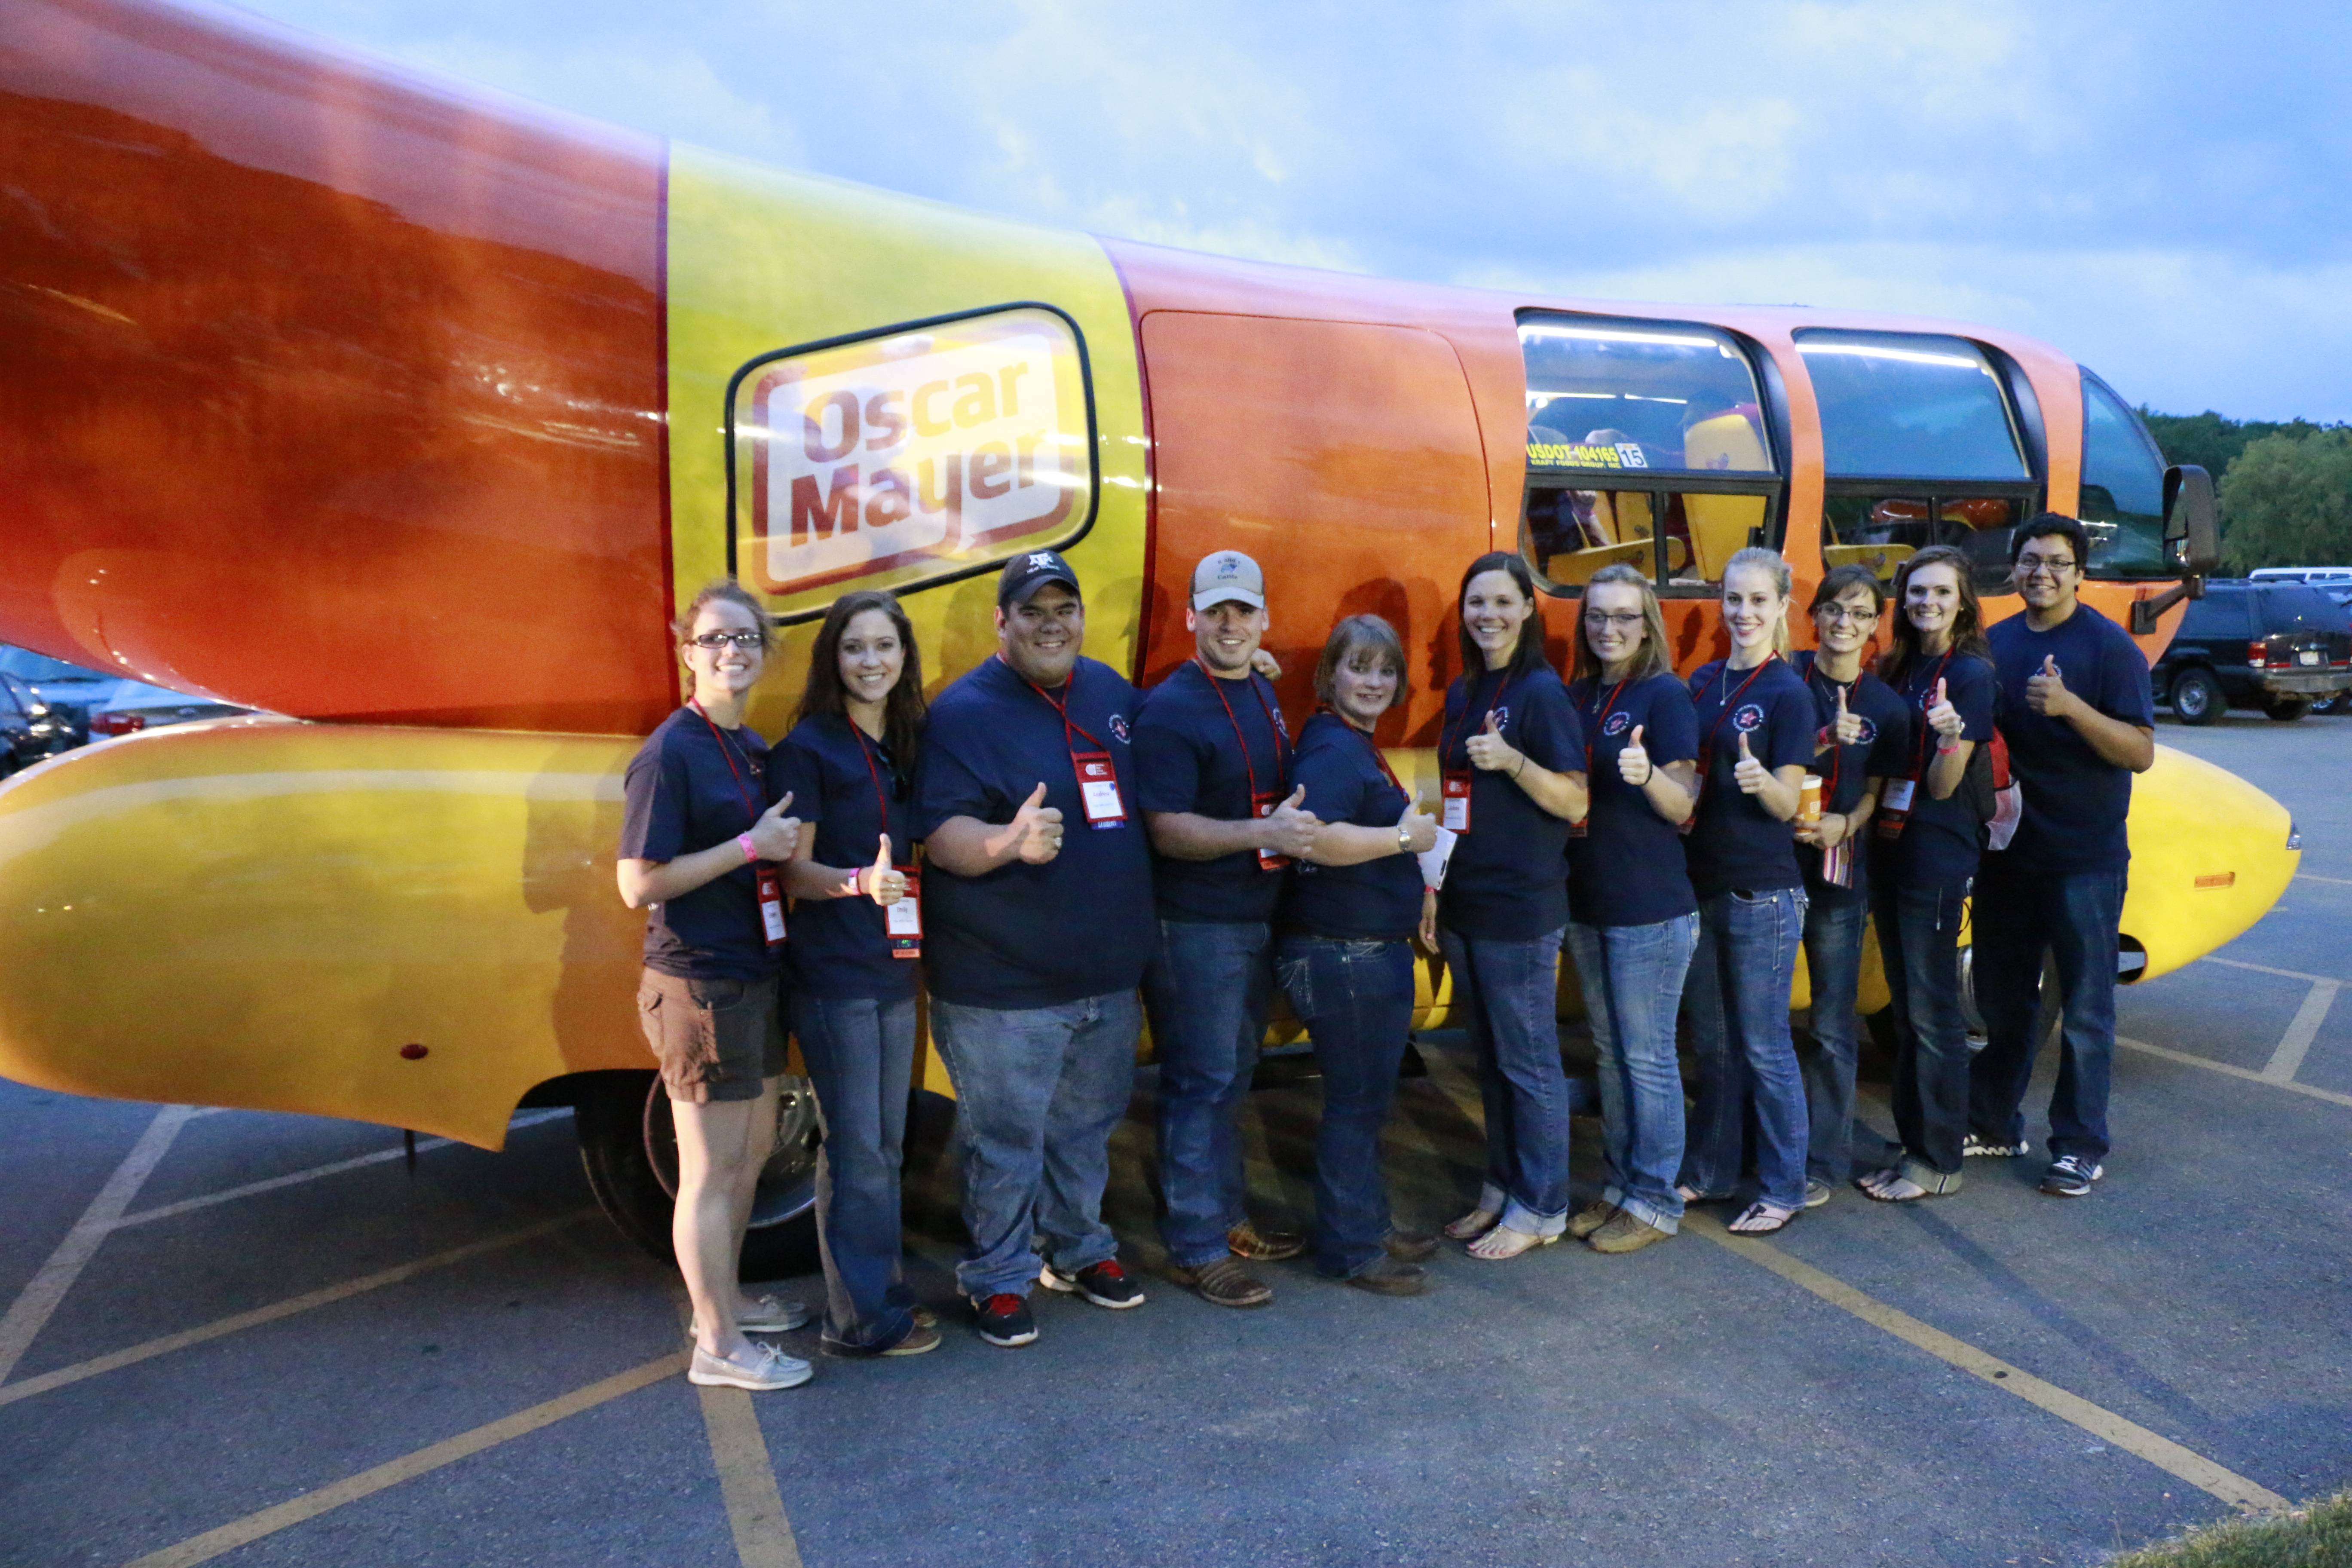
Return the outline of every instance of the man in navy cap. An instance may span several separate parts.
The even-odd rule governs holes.
[[[1265,1304],[1273,1291],[1239,1259],[1280,1260],[1299,1254],[1303,1237],[1258,1229],[1248,1218],[1238,1112],[1249,1088],[1272,997],[1273,921],[1291,859],[1310,850],[1318,823],[1292,781],[1289,736],[1272,685],[1252,667],[1268,624],[1263,571],[1250,556],[1227,549],[1204,557],[1193,570],[1186,618],[1196,653],[1146,695],[1134,725],[1139,800],[1153,847],[1159,944],[1144,989],[1160,1073],[1160,1156],[1171,1276],[1213,1304],[1239,1308]]]
[[[1003,1346],[1028,1344],[1037,1333],[1027,1299],[1035,1282],[1115,1310],[1140,1305],[1144,1296],[1116,1258],[1116,1239],[1099,1217],[1110,1135],[1126,1112],[1141,1021],[1136,989],[1154,947],[1151,865],[1129,744],[1138,694],[1118,671],[1081,656],[1086,620],[1076,576],[1056,552],[1016,555],[1000,573],[996,616],[999,653],[951,684],[932,705],[915,784],[914,830],[929,850],[924,906],[931,1034],[955,1086],[971,1247],[957,1273],[985,1341]]]

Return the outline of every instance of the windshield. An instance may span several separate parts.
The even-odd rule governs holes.
[[[2031,479],[2000,382],[1981,348],[1958,337],[1810,329],[1794,334],[1819,405],[1827,470],[1832,478],[1898,477],[2012,481]]]
[[[75,680],[104,680],[115,678],[17,647],[0,647],[0,672],[35,682]]]
[[[2160,452],[2133,410],[2097,377],[2086,371],[2081,376],[2084,412],[2084,466],[2079,512],[2093,542],[2088,569],[2093,575],[2171,575],[2179,574],[2165,542],[2162,492],[2165,465]]]

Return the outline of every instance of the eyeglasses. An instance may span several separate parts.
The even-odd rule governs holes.
[[[765,635],[758,629],[734,632],[711,632],[696,635],[687,639],[691,644],[708,650],[719,650],[730,645],[748,650],[761,647]]]
[[[2030,575],[2039,571],[2045,571],[2054,576],[2074,569],[2076,563],[2072,558],[2047,557],[2032,554],[2022,554],[2016,559],[2016,567],[2020,574]]]
[[[1822,606],[1814,612],[1818,618],[1833,622],[1864,625],[1874,623],[1882,616],[1877,609],[1864,610],[1833,603]]]
[[[1639,612],[1622,612],[1614,613],[1586,611],[1582,618],[1601,627],[1612,627],[1622,630],[1633,628],[1643,621],[1643,616]]]

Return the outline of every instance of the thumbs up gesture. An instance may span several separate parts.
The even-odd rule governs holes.
[[[872,866],[862,869],[861,879],[866,893],[876,904],[887,907],[901,900],[907,892],[906,877],[893,865],[890,837],[886,833],[880,836],[877,856]]]
[[[1632,729],[1626,742],[1618,752],[1617,763],[1621,777],[1626,784],[1636,787],[1646,785],[1654,772],[1652,762],[1643,743],[1644,726],[1635,725]]]
[[[1948,699],[1947,680],[1939,678],[1936,686],[1933,701],[1927,710],[1926,720],[1945,743],[1956,742],[1961,738],[1964,726],[1963,720]]]
[[[1294,858],[1304,858],[1311,848],[1319,823],[1314,814],[1302,808],[1307,791],[1302,784],[1262,820],[1263,833],[1259,847],[1274,853]]]
[[[1833,727],[1837,744],[1851,745],[1859,743],[1863,738],[1863,725],[1860,717],[1850,712],[1848,703],[1848,689],[1842,686],[1838,688],[1838,707]]]
[[[1018,858],[1030,864],[1044,865],[1057,857],[1063,837],[1063,816],[1060,809],[1044,805],[1047,788],[1042,781],[1016,813],[1012,826],[1015,828],[1015,851]]]
[[[802,826],[800,820],[784,814],[793,796],[788,792],[756,821],[750,834],[759,858],[764,861],[782,862],[792,860],[796,851]]]
[[[1761,763],[1753,758],[1747,732],[1742,731],[1739,736],[1739,759],[1734,769],[1734,780],[1743,794],[1753,795],[1762,791],[1770,781],[1770,774]]]
[[[1418,802],[1409,800],[1398,824],[1405,832],[1408,851],[1417,855],[1435,847],[1437,825],[1435,818],[1423,811]]]
[[[2068,717],[2079,700],[2067,689],[2053,656],[2045,655],[2042,669],[2028,680],[2026,693],[2028,704],[2035,713],[2055,718]]]
[[[1522,762],[1521,754],[1502,737],[1494,713],[1490,710],[1482,731],[1468,737],[1465,747],[1471,764],[1480,770],[1516,772]]]

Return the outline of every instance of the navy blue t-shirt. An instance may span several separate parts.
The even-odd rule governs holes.
[[[2124,869],[2130,860],[2126,820],[2132,790],[2131,770],[2104,762],[2067,721],[2034,714],[2027,700],[2027,683],[2052,656],[2068,689],[2107,717],[2138,727],[2154,727],[2148,662],[2124,629],[2088,605],[2080,605],[2068,618],[2046,632],[2033,632],[2021,613],[1989,628],[2000,692],[2000,722],[2022,795],[2022,817],[2009,848],[1994,859],[2051,876]]]
[[[1744,733],[1754,759],[1770,771],[1795,763],[1811,769],[1816,730],[1813,702],[1803,679],[1785,659],[1776,657],[1751,669],[1730,670],[1723,661],[1709,662],[1694,674],[1689,682],[1703,752],[1708,756],[1695,826],[1685,839],[1688,869],[1695,890],[1703,899],[1734,889],[1748,891],[1801,887],[1792,824],[1774,818],[1758,797],[1741,793],[1735,776]]]
[[[815,715],[797,725],[776,747],[772,795],[793,794],[790,813],[814,826],[813,858],[818,864],[841,868],[872,866],[886,821],[895,865],[914,861],[909,760],[894,757],[884,743],[866,737],[843,715]],[[914,995],[916,963],[892,956],[883,908],[863,896],[808,899],[794,903],[788,953],[794,989],[816,995],[897,1000]]]
[[[1291,793],[1287,730],[1270,683],[1255,673],[1241,680],[1215,680],[1195,661],[1187,661],[1143,696],[1134,723],[1137,796],[1144,812],[1181,812],[1227,821],[1253,818],[1251,783],[1278,802]],[[1284,874],[1262,868],[1254,848],[1203,861],[1154,855],[1154,881],[1160,918],[1195,922],[1255,922],[1271,921],[1283,893]],[[1305,808],[1322,815],[1311,793]],[[1246,761],[1235,733],[1248,742]]]
[[[1424,887],[1416,856],[1400,853],[1342,868],[1298,862],[1281,915],[1285,930],[1339,940],[1397,940],[1410,937],[1418,927]],[[1391,830],[1400,822],[1408,803],[1406,792],[1381,769],[1373,741],[1330,712],[1311,716],[1301,731],[1295,762],[1296,780],[1308,790],[1306,805],[1321,821]]]
[[[925,960],[931,994],[949,1003],[1006,1010],[1045,1007],[1130,989],[1138,984],[1157,942],[1150,849],[1136,795],[1129,733],[1138,696],[1126,679],[1098,661],[1081,658],[1062,691],[1073,733],[1055,705],[994,656],[949,686],[932,706],[915,779],[911,833],[927,839],[947,818],[961,816],[999,826],[1010,823],[1040,782],[1047,787],[1045,804],[1062,812],[1064,833],[1059,855],[1042,866],[1016,860],[973,879],[929,864],[924,877]],[[1073,756],[1073,751],[1108,752],[1127,819],[1118,826],[1093,827],[1085,813]]]
[[[1873,777],[1901,777],[1910,762],[1911,715],[1901,698],[1866,669],[1852,683],[1837,683],[1817,668],[1812,651],[1797,653],[1794,661],[1813,696],[1821,739],[1832,743],[1817,751],[1809,770],[1822,778],[1823,811],[1843,815],[1854,809]],[[1870,841],[1875,823],[1846,840],[1853,873],[1847,888],[1830,883],[1822,877],[1822,850],[1800,842],[1796,851],[1811,900],[1833,904],[1864,900]],[[1833,743],[1840,691],[1843,690],[1848,712],[1862,721],[1862,739],[1848,746]]]
[[[1449,688],[1441,733],[1440,765],[1446,772],[1468,771],[1472,777],[1470,828],[1454,846],[1440,895],[1440,916],[1444,926],[1470,939],[1528,942],[1565,926],[1569,916],[1563,853],[1570,824],[1538,806],[1506,771],[1472,769],[1466,740],[1482,730],[1490,710],[1505,741],[1537,764],[1562,773],[1584,770],[1583,735],[1564,686],[1552,669],[1541,665],[1506,682],[1487,672],[1455,679]]]
[[[1893,877],[1899,885],[1918,888],[1958,888],[1978,873],[1982,827],[1962,788],[1942,800],[1933,799],[1925,779],[1937,756],[1937,737],[1925,716],[1935,704],[1938,679],[1963,721],[1962,739],[1983,745],[1992,738],[1996,707],[1996,689],[1993,668],[1972,654],[1916,659],[1898,679],[1895,689],[1911,726],[1909,744],[1901,762],[1889,777],[1916,777],[1916,783],[1900,837],[1891,842],[1882,839],[1873,848],[1875,874]]]
[[[625,813],[618,858],[662,862],[730,841],[751,829],[772,801],[766,773],[770,749],[761,736],[747,727],[718,731],[701,714],[684,707],[664,720],[629,763],[625,777]],[[748,863],[735,867],[709,884],[649,909],[644,947],[644,964],[657,973],[688,979],[762,979],[780,972],[783,957],[767,951],[754,869]]]
[[[1695,912],[1696,901],[1681,848],[1679,828],[1658,815],[1641,788],[1624,784],[1617,761],[1636,726],[1643,730],[1643,746],[1656,767],[1697,757],[1698,737],[1695,710],[1686,688],[1670,672],[1663,671],[1639,682],[1580,681],[1570,689],[1588,750],[1591,806],[1585,836],[1568,840],[1569,890],[1572,917],[1579,924],[1605,927],[1654,924]]]

